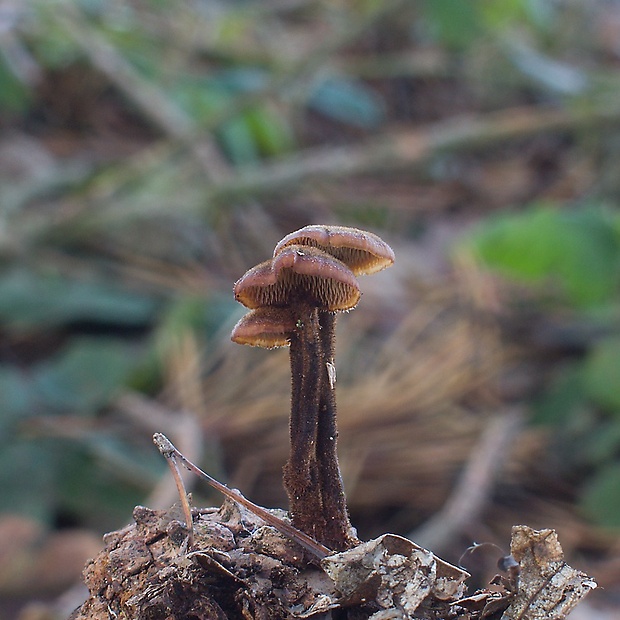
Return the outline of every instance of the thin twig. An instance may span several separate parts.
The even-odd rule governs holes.
[[[169,451],[164,451],[160,450],[167,462],[172,473],[179,496],[185,519],[188,532],[188,548],[191,548],[193,544],[193,521],[187,493],[179,469],[175,452]]]
[[[293,185],[316,178],[329,179],[384,170],[403,170],[421,166],[433,157],[443,153],[471,151],[517,139],[527,138],[539,134],[559,132],[571,132],[620,123],[620,106],[614,104],[586,110],[573,108],[564,110],[534,107],[515,108],[484,115],[455,117],[416,129],[389,132],[360,144],[340,147],[317,148],[293,155],[283,160],[242,168],[235,177],[224,183],[210,186],[215,197],[238,193],[257,193],[278,191]]]
[[[577,134],[587,129],[595,130],[620,124],[620,104],[605,104],[587,109],[573,107],[565,110],[535,107],[512,108],[490,114],[455,117],[414,129],[387,132],[364,142],[335,148],[331,146],[305,150],[279,160],[243,167],[227,179],[213,181],[206,185],[202,205],[209,210],[215,203],[241,196],[272,194],[319,178],[323,181],[387,170],[392,171],[417,170],[440,154],[469,152],[493,147],[513,140],[529,138],[538,135],[557,133]],[[90,229],[141,215],[142,209],[138,212],[123,202],[120,207],[110,203],[97,209],[81,209],[57,220],[54,225],[50,225],[49,214],[39,218],[31,216],[23,221],[24,231],[21,236],[38,237],[42,231],[49,234],[50,230],[76,230],[77,225]],[[183,204],[176,205],[176,212],[180,214]],[[150,170],[145,168],[141,173],[146,175]],[[82,203],[89,204],[83,194]]]
[[[330,549],[319,543],[287,522],[277,517],[244,497],[239,491],[230,489],[225,485],[217,481],[186,458],[174,446],[166,436],[160,433],[155,433],[152,440],[165,458],[175,457],[188,469],[204,479],[207,483],[230,499],[240,504],[267,523],[300,545],[313,556],[315,560],[320,560],[332,553]]]

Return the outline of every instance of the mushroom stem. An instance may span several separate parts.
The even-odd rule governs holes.
[[[326,517],[327,527],[325,539],[329,541],[332,548],[341,551],[355,546],[358,542],[349,519],[344,488],[337,455],[337,414],[335,392],[335,336],[336,314],[323,311],[319,313],[320,336],[323,358],[317,442],[318,467],[323,497],[323,505]]]
[[[289,499],[289,504],[293,525],[321,542],[325,539],[326,522],[324,513],[317,455],[322,364],[321,344],[319,334],[318,312],[316,308],[300,306],[297,321],[297,326],[291,336],[290,350],[292,381],[290,432],[291,449],[289,459],[284,469],[283,483]]]
[[[322,543],[336,550],[345,550],[357,542],[349,524],[336,452],[335,399],[333,389],[333,319],[327,317],[324,343],[319,318],[321,312],[344,311],[355,307],[360,297],[359,285],[353,271],[343,262],[318,247],[291,244],[280,249],[271,260],[263,262],[251,269],[234,284],[235,298],[253,311],[234,327],[232,338],[238,342],[265,346],[281,344],[284,332],[289,337],[292,375],[292,398],[290,430],[291,449],[289,459],[284,469],[284,486],[289,498],[291,516],[295,526]]]
[[[292,378],[292,388],[290,430],[291,450],[289,459],[284,470],[284,485],[288,495],[293,524],[299,529],[311,535],[317,540],[337,551],[348,549],[358,543],[348,517],[345,495],[336,451],[337,437],[335,389],[332,370],[334,361],[335,335],[335,314],[307,307],[298,314],[306,319],[298,319],[296,328],[291,337],[290,351]]]

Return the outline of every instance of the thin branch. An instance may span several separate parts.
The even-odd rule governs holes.
[[[493,148],[498,145],[539,135],[558,133],[577,134],[587,130],[599,130],[604,127],[620,125],[620,105],[616,103],[582,108],[557,109],[534,107],[511,108],[490,114],[453,117],[420,128],[388,132],[361,143],[339,147],[321,147],[299,152],[284,159],[243,167],[227,179],[213,181],[206,185],[202,205],[210,210],[215,203],[242,197],[275,194],[318,178],[324,181],[383,171],[411,171],[421,168],[436,156],[447,153],[455,154]],[[29,215],[21,222],[23,232],[15,230],[22,237],[33,238],[51,231],[74,230],[79,226],[90,229],[142,215],[125,203],[117,207],[113,203],[97,209],[84,208],[60,217],[51,225],[48,212],[40,217]],[[82,195],[82,203],[88,205],[88,196]],[[183,205],[178,205],[175,212],[180,213]],[[150,170],[142,169],[141,174],[147,174]]]
[[[314,559],[319,561],[332,553],[330,549],[319,543],[287,522],[277,517],[265,509],[255,504],[243,496],[239,491],[231,489],[216,480],[199,468],[180,453],[165,435],[156,432],[153,436],[153,441],[163,456],[168,459],[172,456],[182,462],[185,467],[202,478],[211,486],[230,499],[236,502],[297,543],[313,555]]]
[[[243,168],[231,179],[223,183],[210,185],[213,198],[235,194],[252,194],[273,192],[316,178],[337,178],[385,170],[404,170],[418,167],[428,162],[431,158],[443,153],[464,152],[487,148],[512,140],[527,138],[539,134],[565,132],[574,133],[603,126],[620,124],[620,106],[615,104],[585,109],[572,108],[563,110],[533,107],[513,108],[490,114],[455,117],[412,130],[391,131],[362,143],[340,147],[327,147],[308,150],[281,160]]]
[[[192,548],[194,539],[193,520],[188,495],[179,468],[175,451],[170,450],[161,451],[167,462],[173,477],[177,490],[183,511],[188,533],[188,548]]]

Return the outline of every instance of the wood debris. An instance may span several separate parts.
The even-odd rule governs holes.
[[[220,509],[193,510],[194,545],[187,549],[188,531],[176,518],[176,510],[156,511],[138,506],[134,511],[135,523],[105,536],[105,549],[87,565],[84,575],[91,597],[71,616],[71,620],[143,619],[286,620],[299,618],[364,620],[417,619],[559,620],[597,584],[585,575],[564,563],[562,551],[553,530],[536,531],[521,525],[513,529],[512,552],[519,568],[498,579],[499,591],[485,590],[468,596],[465,591],[468,574],[408,540],[389,533],[341,553],[329,555],[320,561],[309,557],[302,547],[237,503],[227,498]],[[284,511],[270,511],[279,518],[286,519]]]

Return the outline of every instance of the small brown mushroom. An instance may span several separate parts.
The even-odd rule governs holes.
[[[380,271],[394,263],[395,256],[391,247],[375,234],[352,227],[317,225],[310,225],[286,235],[276,246],[274,252],[274,256],[280,254],[283,249],[291,245],[316,247],[330,254],[345,264],[356,275],[368,275]]]
[[[290,345],[291,334],[295,329],[296,325],[292,315],[288,308],[267,306],[252,310],[241,318],[234,327],[231,334],[231,340],[236,343],[271,349]]]
[[[357,542],[349,522],[346,509],[334,512],[335,503],[325,494],[324,477],[319,470],[318,437],[322,432],[319,428],[319,415],[321,379],[325,371],[325,357],[322,350],[318,311],[332,312],[349,310],[357,304],[361,294],[355,276],[341,261],[315,247],[292,245],[283,248],[277,256],[251,269],[234,284],[235,298],[254,312],[286,309],[295,326],[289,336],[292,379],[291,417],[290,424],[291,453],[284,471],[284,485],[288,495],[293,524],[325,545],[336,550],[346,549]],[[253,317],[251,312],[245,322],[254,323],[265,322],[265,316]],[[338,471],[337,492],[344,497]]]
[[[307,303],[328,311],[341,311],[353,308],[359,300],[360,294],[358,283],[352,271],[340,261],[318,248],[290,245],[272,259],[261,263],[244,274],[234,285],[235,299],[250,309],[268,306],[291,306],[291,299],[300,304]]]
[[[328,514],[346,514],[346,501],[337,456],[337,418],[334,375],[335,341],[335,328],[336,314],[326,310],[319,310],[319,322],[324,371],[321,377],[321,391],[319,407],[319,421],[317,439],[318,468],[325,500],[325,508]],[[392,265],[395,257],[392,248],[375,234],[355,228],[339,226],[311,225],[286,235],[276,246],[274,252],[275,259],[291,247],[317,248],[339,259],[356,275],[372,274]],[[342,522],[333,521],[336,529]]]

